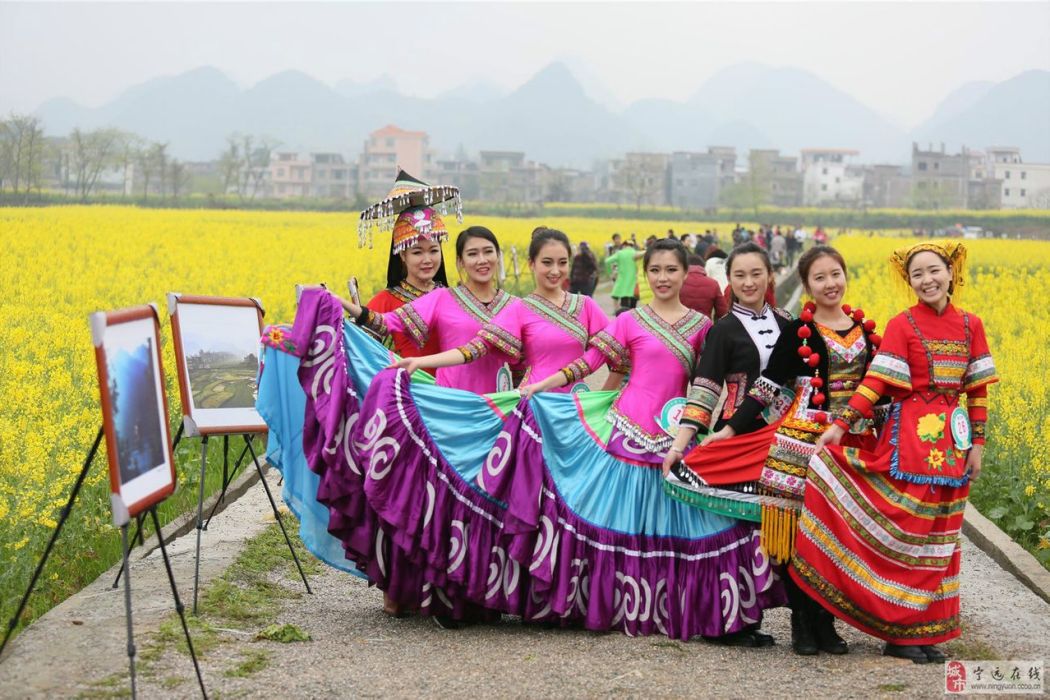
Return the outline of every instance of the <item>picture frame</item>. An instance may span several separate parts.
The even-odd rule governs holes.
[[[184,430],[187,436],[223,435],[266,432],[268,427],[255,408],[259,376],[259,358],[264,310],[259,299],[190,295],[172,292],[167,295],[181,399]]]
[[[96,360],[103,422],[109,465],[111,500],[114,525],[122,526],[135,516],[162,501],[175,491],[176,479],[160,342],[160,325],[157,307],[153,304],[114,311],[93,313],[89,317]]]

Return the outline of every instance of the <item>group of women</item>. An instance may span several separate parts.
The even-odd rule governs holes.
[[[889,322],[882,338],[860,309],[844,305],[848,265],[828,246],[813,246],[799,260],[798,273],[809,300],[796,320],[765,301],[773,271],[765,251],[751,243],[735,247],[725,263],[733,298],[732,311],[716,323],[683,305],[678,296],[688,270],[686,248],[669,238],[647,247],[641,262],[654,299],[611,320],[590,297],[564,291],[573,247],[562,231],[537,228],[527,253],[536,291],[518,299],[498,289],[499,239],[485,227],[466,228],[454,241],[460,284],[448,286],[440,246],[449,235],[430,195],[401,198],[394,209],[388,287],[364,306],[317,289],[304,294],[295,323],[272,348],[301,356],[297,379],[308,397],[302,439],[310,469],[319,476],[316,499],[329,510],[328,530],[359,569],[385,592],[384,609],[393,616],[419,611],[448,628],[509,612],[535,622],[687,639],[700,635],[722,644],[758,647],[774,643],[759,627],[765,608],[790,605],[793,649],[799,654],[846,653],[834,616],[886,641],[885,653],[921,663],[945,658],[934,645],[959,635],[959,531],[969,483],[980,474],[988,384],[997,380],[980,320],[950,302],[963,282],[965,251],[959,244],[926,243],[896,252],[892,262],[919,302]],[[584,380],[604,364],[610,370],[602,390],[590,390]]]

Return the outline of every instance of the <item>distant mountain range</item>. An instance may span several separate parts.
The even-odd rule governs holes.
[[[389,75],[364,83],[341,81],[332,87],[300,71],[281,72],[243,90],[218,69],[205,66],[176,76],[157,78],[131,88],[105,105],[90,109],[63,98],[46,101],[37,110],[48,134],[65,135],[75,127],[115,126],[170,145],[169,153],[185,160],[217,159],[229,134],[236,132],[273,136],[284,149],[357,153],[370,132],[389,123],[429,132],[432,147],[449,154],[461,146],[469,150],[519,150],[535,161],[588,168],[595,159],[613,157],[628,151],[702,150],[711,145],[735,146],[741,153],[750,148],[776,148],[793,155],[803,148],[828,147],[857,149],[862,162],[909,163],[911,142],[946,144],[951,152],[963,145],[978,149],[993,145],[1020,147],[1025,161],[1050,162],[1050,71],[1030,70],[1000,83],[978,82],[965,84],[947,96],[928,120],[910,132],[897,126],[866,105],[807,71],[742,62],[717,72],[686,100],[644,99],[619,109],[593,81],[584,85],[564,62],[553,62],[509,94],[487,81],[471,82],[432,98],[405,97]]]

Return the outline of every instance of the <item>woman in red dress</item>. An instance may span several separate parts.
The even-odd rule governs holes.
[[[884,654],[921,663],[944,661],[945,655],[934,645],[960,636],[959,572],[960,568],[960,530],[971,481],[981,475],[989,384],[998,381],[981,319],[954,306],[951,298],[962,284],[966,251],[962,243],[923,242],[895,251],[890,263],[917,295],[918,303],[888,322],[879,350],[848,405],[818,441],[818,450],[810,462],[790,574],[799,587],[832,613],[861,630],[886,641]],[[838,446],[848,429],[870,414],[877,399],[891,397],[890,415],[873,450]]]

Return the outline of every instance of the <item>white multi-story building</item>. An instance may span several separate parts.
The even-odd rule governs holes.
[[[987,180],[998,189],[998,206],[1006,209],[1029,208],[1050,208],[1050,164],[1024,163],[1019,148],[1011,147],[993,146],[985,149],[983,162],[978,166],[978,172],[972,174],[973,178]]]
[[[1001,181],[1001,207],[1007,209],[1027,208],[1044,209],[1050,208],[1050,164],[1024,163],[1019,160],[1013,162],[994,162],[994,179]]]
[[[817,206],[834,203],[847,205],[859,202],[863,199],[863,188],[864,178],[861,170],[853,167],[852,158],[858,155],[859,151],[847,149],[802,149],[801,154],[801,165],[803,176],[803,189],[802,196],[803,204],[807,206]]]

